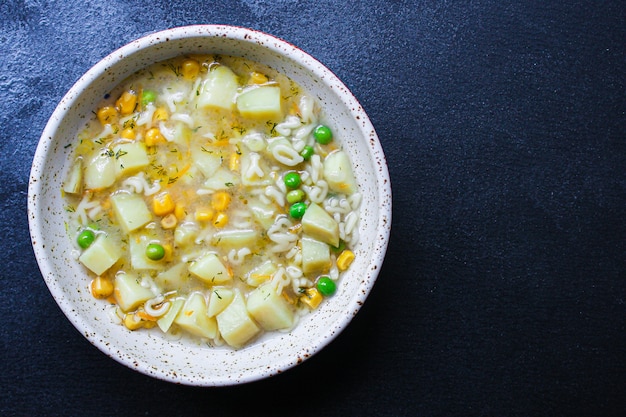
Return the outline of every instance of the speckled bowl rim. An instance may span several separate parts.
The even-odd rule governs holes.
[[[80,333],[105,354],[132,369],[153,377],[175,383],[199,386],[224,386],[250,382],[278,374],[308,359],[337,337],[357,313],[372,289],[384,260],[391,227],[391,184],[384,154],[375,130],[361,105],[339,78],[318,61],[294,45],[268,34],[247,28],[223,25],[194,25],[174,28],[146,35],[118,49],[97,63],[74,84],[55,109],[42,134],[33,159],[28,188],[29,225],[33,249],[44,280],[59,307]],[[224,39],[246,48],[264,48],[269,55],[278,55],[309,72],[315,83],[322,83],[325,92],[333,101],[357,126],[351,136],[359,136],[343,144],[347,148],[357,147],[364,166],[363,173],[372,191],[370,206],[362,215],[372,217],[365,247],[360,251],[370,259],[361,259],[362,266],[355,272],[354,294],[348,295],[340,312],[332,309],[332,297],[314,316],[316,320],[332,316],[331,323],[321,322],[325,328],[313,327],[316,332],[310,336],[310,329],[296,337],[289,334],[280,336],[281,340],[274,343],[272,339],[242,350],[216,353],[227,367],[233,367],[218,375],[207,371],[198,360],[207,360],[207,347],[181,346],[182,354],[173,353],[168,361],[154,355],[143,357],[137,353],[137,346],[127,339],[135,336],[120,336],[113,333],[105,335],[99,334],[92,318],[78,309],[77,304],[60,284],[64,268],[74,268],[64,254],[69,246],[60,235],[51,233],[60,229],[60,210],[49,200],[55,198],[63,172],[50,173],[54,158],[63,153],[59,129],[79,97],[112,68],[128,57],[150,51],[169,42],[185,42],[190,38],[215,42]],[[154,342],[150,336],[141,335],[144,344]],[[298,344],[304,333],[307,345]]]

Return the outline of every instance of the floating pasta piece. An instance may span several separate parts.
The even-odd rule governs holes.
[[[83,157],[77,157],[71,167],[66,180],[63,185],[63,191],[70,194],[81,194],[83,189]]]
[[[300,155],[290,142],[283,138],[274,140],[269,146],[269,149],[274,159],[282,164],[292,167],[297,165],[304,161],[304,157]]]

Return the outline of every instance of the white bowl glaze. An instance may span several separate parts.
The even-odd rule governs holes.
[[[88,340],[106,354],[130,368],[151,376],[176,383],[204,386],[229,385],[248,382],[277,374],[306,360],[330,342],[348,325],[371,291],[385,256],[391,225],[391,188],[385,158],[375,130],[360,104],[341,81],[319,62],[295,46],[267,34],[239,27],[203,25],[176,28],[152,34],[132,42],[104,58],[79,79],[57,106],[43,132],[34,157],[29,184],[28,206],[30,230],[33,248],[44,279],[52,295],[65,315]],[[356,250],[356,259],[342,279],[339,291],[289,333],[272,333],[242,349],[212,348],[182,341],[168,341],[157,331],[128,331],[125,327],[112,324],[105,311],[106,302],[94,299],[88,290],[89,278],[82,266],[70,256],[71,244],[65,230],[66,215],[60,189],[68,168],[69,145],[99,100],[116,85],[134,72],[155,62],[186,53],[212,53],[241,56],[266,64],[286,74],[319,98],[339,140],[352,159],[363,198],[360,225],[360,242]]]

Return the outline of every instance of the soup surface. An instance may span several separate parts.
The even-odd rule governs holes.
[[[111,320],[132,330],[157,328],[170,337],[188,335],[214,346],[226,344],[238,349],[252,342],[263,332],[288,331],[340,288],[341,276],[354,259],[353,248],[357,242],[360,195],[348,155],[341,148],[332,128],[324,124],[324,113],[315,99],[288,77],[258,63],[235,56],[184,56],[154,64],[130,77],[105,96],[74,142],[71,166],[62,190],[68,212],[67,231],[75,245],[75,256],[91,274],[90,290],[94,297],[108,300]]]

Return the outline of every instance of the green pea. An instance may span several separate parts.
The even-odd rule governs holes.
[[[332,132],[329,127],[328,127],[324,125],[319,125],[314,129],[313,134],[315,141],[323,145],[327,144],[331,142],[333,137]]]
[[[302,150],[300,153],[300,154],[304,159],[305,160],[309,160],[314,153],[315,152],[313,147],[309,145],[306,145]]]
[[[297,219],[301,219],[303,216],[305,212],[307,207],[305,203],[301,202],[297,202],[291,206],[289,212],[291,217]]]
[[[156,261],[161,260],[165,255],[165,250],[163,246],[157,243],[151,243],[147,245],[146,250],[146,256],[150,259]]]
[[[292,190],[287,193],[286,196],[287,201],[291,204],[296,203],[302,201],[305,195],[304,191],[303,191],[299,189],[295,190]]]
[[[84,249],[88,248],[95,240],[95,234],[92,229],[86,228],[88,229],[85,229],[79,234],[77,238],[77,242],[80,247]]]
[[[336,291],[336,283],[331,279],[327,276],[323,276],[318,279],[317,286],[317,288],[321,294],[325,296],[329,296],[333,295]]]
[[[284,177],[283,181],[287,187],[291,189],[295,189],[299,187],[301,183],[301,178],[299,173],[295,172],[288,172]]]
[[[156,94],[154,91],[150,90],[143,90],[141,98],[141,102],[144,106],[156,100]]]

